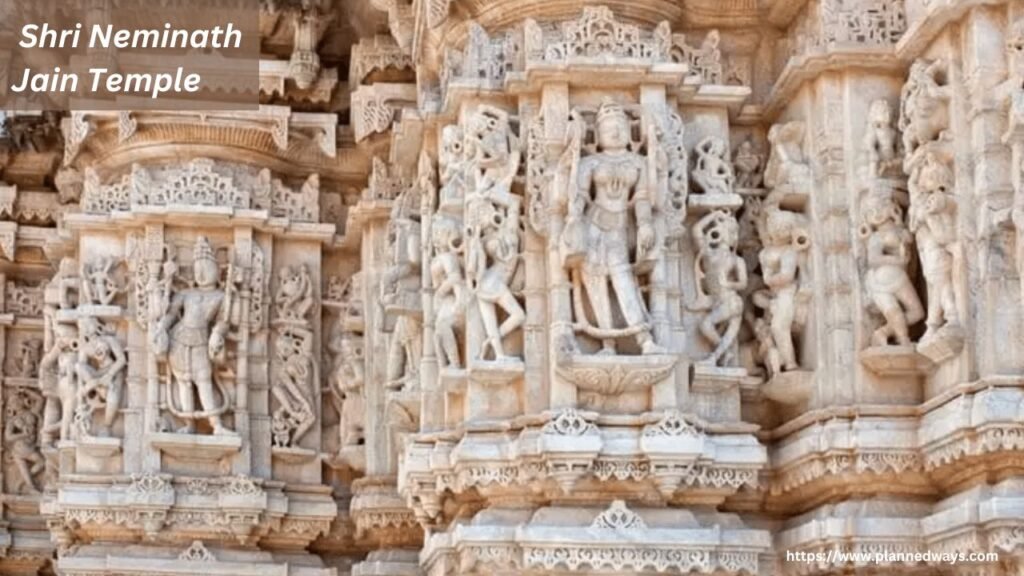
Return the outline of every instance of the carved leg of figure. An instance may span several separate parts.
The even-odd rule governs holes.
[[[647,322],[645,311],[646,307],[641,299],[635,277],[628,266],[615,269],[610,276],[620,308],[628,326],[632,327],[641,325]],[[642,354],[663,354],[668,351],[655,343],[650,330],[646,329],[637,334],[636,339],[642,350]]]
[[[216,406],[216,400],[214,392],[214,385],[211,375],[208,374],[197,377],[197,388],[202,406],[205,410],[209,410]],[[215,415],[208,418],[213,430],[214,435],[233,435],[236,433],[224,426],[219,415]]]
[[[585,289],[599,328],[610,331],[614,326],[609,291],[608,280],[605,275],[583,272],[582,276]],[[613,339],[604,339],[602,343],[602,350],[598,353],[606,355],[612,355],[616,353],[615,343]],[[577,319],[581,322],[585,319]]]
[[[60,401],[54,397],[47,397],[44,407],[44,412],[43,425],[41,429],[40,440],[41,445],[45,446],[53,444],[55,439],[55,432],[59,431],[61,427],[61,409],[58,405]]]
[[[32,493],[37,493],[39,492],[34,482],[32,472],[29,466],[29,457],[15,457],[14,459],[24,486]]]
[[[873,332],[871,340],[873,346],[888,346],[890,337],[895,337],[898,344],[903,345],[910,343],[907,333],[907,325],[901,308],[895,296],[890,293],[874,292],[873,297],[873,302],[878,309],[884,320],[883,324]]]
[[[386,367],[386,384],[391,387],[397,386],[402,378],[405,368],[405,359],[404,350],[400,340],[403,320],[405,319],[401,318],[397,321],[394,331],[390,337],[388,343],[388,347]]]
[[[117,417],[119,410],[122,384],[116,381],[111,383],[108,389],[102,426],[98,432],[98,436],[103,437],[108,437]]]
[[[733,359],[733,353],[730,348],[736,340],[741,326],[742,320],[741,316],[734,316],[731,318],[726,318],[727,326],[718,342],[716,347],[709,359],[715,365],[729,364]]]
[[[925,312],[923,306],[914,287],[908,277],[906,282],[896,291],[896,296],[903,309],[907,327],[912,326],[925,318]]]
[[[782,369],[786,371],[798,369],[793,341],[792,331],[795,309],[795,288],[791,287],[781,291],[776,295],[772,302],[770,317],[771,321],[770,326],[776,349]]]
[[[417,380],[419,364],[422,353],[421,326],[410,318],[408,330],[405,335],[403,349],[406,367],[406,380],[415,383]]]
[[[61,414],[59,426],[60,428],[60,440],[68,440],[71,436],[70,431],[74,413],[77,402],[77,393],[74,389],[63,392],[61,400]]]
[[[480,314],[486,336],[486,340],[481,348],[480,354],[482,360],[486,355],[488,348],[493,352],[495,360],[502,360],[505,356],[502,339],[497,319],[497,311],[494,302],[479,300],[479,308]]]
[[[451,319],[448,318],[438,319],[438,324],[436,328],[436,337],[438,341],[438,349],[442,351],[448,366],[457,369],[461,367],[457,343]]]
[[[195,411],[195,403],[193,391],[193,382],[189,379],[176,375],[174,378],[176,382],[178,396],[181,410],[186,413],[191,413]],[[177,433],[192,434],[195,432],[195,421],[189,417],[185,422],[184,426],[178,429]]]

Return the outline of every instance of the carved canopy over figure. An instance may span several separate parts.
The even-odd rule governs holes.
[[[225,352],[225,337],[229,329],[228,314],[230,307],[226,299],[226,292],[218,288],[219,267],[207,237],[199,236],[195,242],[193,253],[193,270],[195,286],[176,293],[154,332],[152,347],[158,355],[166,355],[173,389],[168,391],[170,409],[175,416],[186,421],[179,433],[195,433],[195,420],[204,419],[210,421],[214,434],[223,435],[236,434],[222,423],[221,416],[229,409],[229,397],[221,382],[214,380],[214,363],[221,360]],[[219,387],[222,398],[218,405],[214,386]],[[195,408],[195,394],[199,395],[200,409]]]
[[[648,129],[648,159],[631,150],[631,125],[625,110],[617,104],[606,102],[598,109],[596,120],[597,152],[582,157],[582,122],[574,122],[577,133],[571,136],[567,155],[570,172],[566,220],[560,243],[563,264],[570,272],[573,284],[573,302],[576,330],[602,342],[600,354],[616,354],[616,338],[634,336],[643,354],[657,354],[666,351],[654,341],[645,304],[641,295],[637,274],[652,265],[659,252],[653,212],[657,179],[656,169],[657,141],[653,127]],[[626,326],[615,326],[616,305]],[[596,319],[596,326],[589,321],[588,308]]]

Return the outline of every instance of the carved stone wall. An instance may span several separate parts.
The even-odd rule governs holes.
[[[261,2],[261,105],[259,111],[7,113],[0,142],[0,501],[0,574],[86,576],[173,575],[389,576],[499,574],[1021,574],[1024,519],[1024,5],[1014,1],[898,0],[607,0],[321,0]],[[893,553],[946,555],[937,562],[893,557]]]

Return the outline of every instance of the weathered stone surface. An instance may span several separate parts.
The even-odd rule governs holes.
[[[1021,574],[1024,539],[1024,6],[1009,0],[607,0],[324,0],[263,2],[260,111],[8,113],[0,146],[0,345],[2,428],[0,574],[90,576],[203,574],[289,576],[501,574]],[[833,552],[998,552],[999,558],[948,565],[840,560]],[[787,551],[822,555],[810,563],[787,558]]]

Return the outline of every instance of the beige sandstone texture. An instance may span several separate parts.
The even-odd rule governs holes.
[[[368,576],[713,574],[717,575],[916,574],[999,576],[1024,572],[1024,0],[263,0],[259,111],[7,113],[0,150],[1,574],[84,576]],[[953,565],[894,559],[892,553],[998,553]],[[881,553],[874,561],[854,561],[828,552]],[[800,562],[786,553],[822,554]]]

